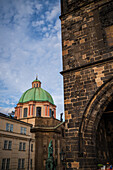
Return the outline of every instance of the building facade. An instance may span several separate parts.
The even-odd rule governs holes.
[[[66,155],[67,169],[81,169],[93,170],[97,169],[97,164],[101,163],[105,165],[107,161],[113,164],[113,107],[112,109],[113,101],[113,34],[113,2],[110,0],[79,0],[61,0],[61,17],[60,15],[62,30],[62,45],[63,67],[63,71],[60,73],[63,75],[64,85],[64,94],[65,116],[66,149]]]
[[[32,125],[15,119],[4,114],[0,113],[0,169],[3,170],[15,170],[17,169],[35,170],[35,135],[29,132],[32,126]]]
[[[62,164],[61,157],[61,151],[65,151],[65,133],[64,128],[65,130],[64,122],[60,121],[56,119],[56,105],[55,105],[52,97],[48,92],[41,88],[41,82],[36,78],[32,83],[32,88],[23,93],[17,105],[17,107],[15,107],[15,117],[18,120],[28,123],[32,124],[31,132],[35,137],[35,170],[45,170],[46,168],[46,161],[48,157],[48,149],[49,143],[52,139],[53,145],[53,150],[54,164],[55,162],[58,170],[63,170],[64,166],[64,164]]]

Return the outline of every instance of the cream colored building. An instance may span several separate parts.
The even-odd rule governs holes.
[[[33,133],[30,133],[30,128],[31,130],[32,125],[21,121],[0,113],[0,169],[3,170],[18,170],[16,169],[34,170],[35,168],[35,138]]]

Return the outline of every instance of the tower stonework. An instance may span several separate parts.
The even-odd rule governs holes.
[[[99,163],[105,164],[109,162],[113,163],[113,107],[112,109],[113,103],[113,1],[109,0],[61,0],[61,13],[60,20],[61,18],[62,36],[62,45],[63,67],[63,71],[60,73],[63,75],[64,85],[64,94],[65,116],[66,149],[66,169],[71,170],[79,169],[96,170]]]

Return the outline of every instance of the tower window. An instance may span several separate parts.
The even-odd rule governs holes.
[[[24,117],[28,117],[27,116],[28,109],[26,108],[24,108]]]
[[[41,107],[37,107],[36,110],[36,115],[37,117],[41,117]]]

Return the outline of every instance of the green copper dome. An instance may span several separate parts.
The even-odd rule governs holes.
[[[33,88],[29,89],[25,92],[24,92],[19,101],[19,103],[24,103],[30,101],[40,101],[38,102],[42,101],[40,102],[45,101],[47,101],[54,105],[54,102],[52,96],[46,91],[40,87],[38,88]]]

